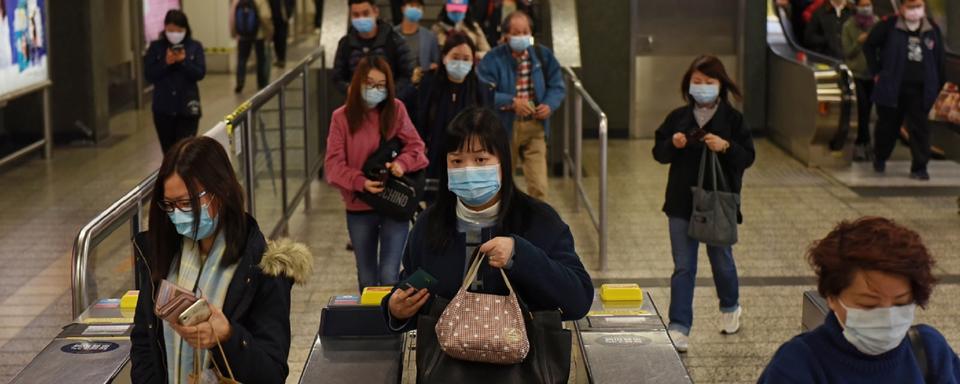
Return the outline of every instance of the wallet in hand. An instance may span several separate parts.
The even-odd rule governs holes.
[[[200,299],[193,293],[165,279],[161,281],[155,307],[155,314],[162,319],[172,323],[178,323],[180,314]]]

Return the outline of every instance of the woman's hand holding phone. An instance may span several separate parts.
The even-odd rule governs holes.
[[[410,318],[417,314],[421,307],[426,303],[430,296],[428,290],[424,288],[419,290],[411,287],[406,289],[397,289],[392,293],[388,302],[388,306],[391,316],[399,320],[405,320]]]
[[[192,326],[184,326],[174,322],[169,323],[172,328],[176,332],[192,347],[196,349],[209,349],[217,345],[218,339],[221,343],[227,340],[232,336],[232,329],[229,321],[221,310],[208,303],[211,314],[208,320]]]

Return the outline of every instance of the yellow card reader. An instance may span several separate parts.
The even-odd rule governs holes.
[[[605,302],[610,301],[624,301],[643,302],[643,292],[638,284],[602,284],[600,294],[601,300]]]

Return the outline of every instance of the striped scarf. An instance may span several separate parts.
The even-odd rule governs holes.
[[[199,250],[199,243],[184,236],[181,255],[173,262],[180,268],[172,268],[167,280],[187,289],[194,288],[194,292],[204,295],[209,303],[218,308],[222,308],[228,288],[237,267],[237,263],[225,267],[220,264],[225,248],[225,240],[224,235],[221,231],[215,239],[212,248],[202,265]],[[187,383],[194,366],[194,349],[187,343],[167,323],[163,322],[163,330],[168,366],[168,377],[170,383]],[[203,350],[200,354],[201,362],[206,362],[209,357],[209,350]],[[205,370],[206,364],[200,363]]]

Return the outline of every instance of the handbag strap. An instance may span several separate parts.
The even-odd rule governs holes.
[[[460,290],[465,292],[469,286],[476,278],[482,261],[486,259],[486,255],[482,253],[478,253],[477,257],[475,257],[473,262],[465,277]],[[499,270],[508,289],[511,295],[515,295],[515,291],[506,274],[501,267]]]
[[[733,192],[729,189],[722,166],[719,160],[719,156],[714,152],[710,153],[713,170],[713,178],[714,190],[720,190],[724,191]],[[717,178],[719,177],[720,184],[717,184]]]
[[[701,159],[699,165],[698,180],[698,184],[697,184],[700,189],[703,189],[705,170],[705,164],[706,166],[708,148],[705,145],[702,152]]]
[[[236,380],[224,350],[220,341],[211,323],[211,330],[217,343],[217,347],[226,367],[230,380],[236,382]],[[210,359],[216,369],[222,377],[222,372],[218,365],[217,366],[216,360],[210,357]]]
[[[908,337],[911,344],[913,355],[920,369],[926,383],[930,383],[933,382],[930,377],[927,355],[925,344],[916,326],[912,326],[908,331]]]

